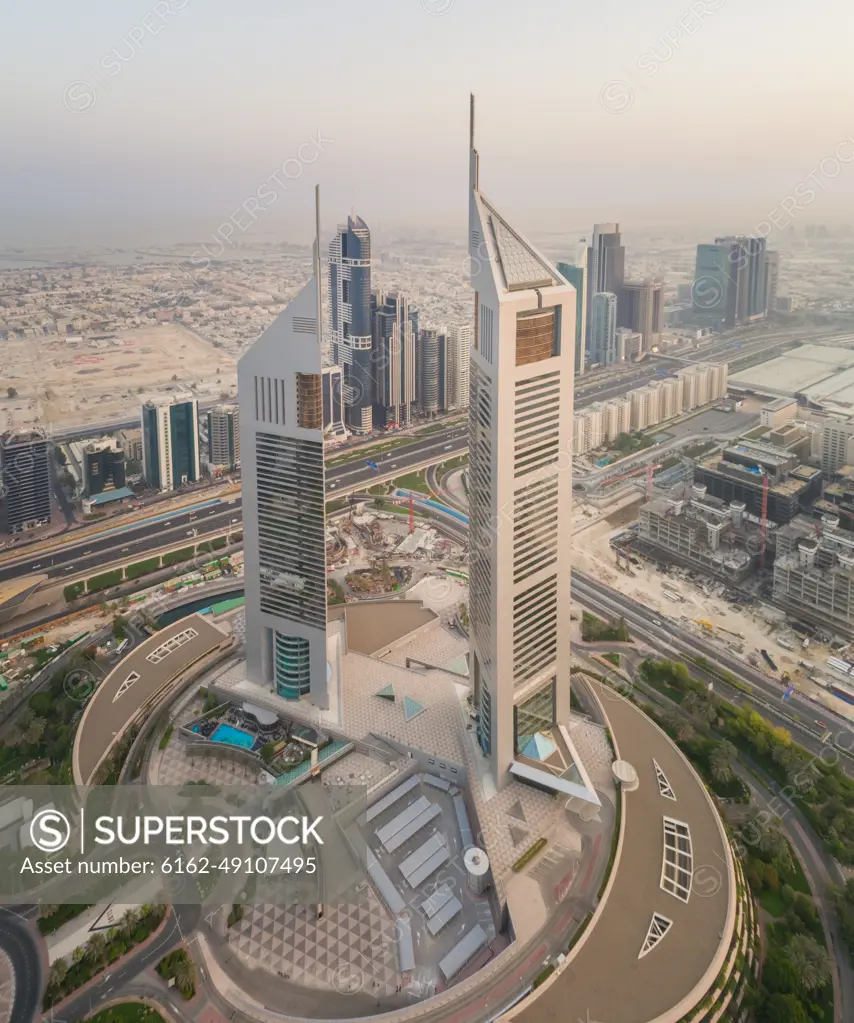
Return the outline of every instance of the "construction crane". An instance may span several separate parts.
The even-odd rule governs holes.
[[[763,484],[761,514],[760,527],[760,570],[764,571],[765,567],[766,540],[767,538],[767,517],[768,499],[769,479],[767,473],[763,475]]]

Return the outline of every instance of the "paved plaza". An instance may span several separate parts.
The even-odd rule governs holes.
[[[395,924],[378,900],[370,893],[363,903],[327,906],[322,919],[318,920],[314,906],[285,907],[274,905],[249,906],[243,919],[229,931],[229,946],[252,968],[261,967],[303,986],[346,993],[351,989],[372,992],[378,997],[392,996],[404,981],[397,969],[397,945]]]

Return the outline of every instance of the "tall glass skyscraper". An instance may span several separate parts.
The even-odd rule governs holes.
[[[591,360],[602,366],[609,366],[618,361],[617,338],[617,296],[609,292],[601,292],[593,296],[591,315]]]
[[[585,239],[580,239],[574,263],[558,262],[557,268],[561,275],[575,288],[576,296],[575,339],[574,368],[576,376],[583,376],[585,365],[585,350],[587,342],[588,288],[588,249]]]
[[[373,427],[372,414],[375,386],[372,359],[371,284],[371,241],[369,228],[361,218],[351,216],[345,225],[339,225],[336,235],[329,248],[329,275],[332,360],[343,368],[346,429],[358,434],[370,433]]]
[[[375,425],[390,428],[411,424],[413,406],[416,399],[416,349],[415,326],[418,316],[410,308],[408,297],[399,291],[390,294],[376,293],[372,296],[373,316],[373,350],[372,371],[374,379],[374,409]]]
[[[143,451],[143,471],[147,485],[165,492],[200,479],[198,412],[197,399],[188,397],[159,400],[150,400],[141,407],[141,427]]]

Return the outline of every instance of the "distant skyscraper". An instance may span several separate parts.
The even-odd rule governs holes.
[[[234,404],[223,404],[210,409],[207,414],[208,450],[208,462],[213,467],[233,468],[240,463],[239,407]]]
[[[445,409],[450,410],[462,410],[469,406],[469,375],[471,344],[471,326],[467,325],[450,325],[444,329],[446,355],[445,360]]]
[[[767,316],[776,313],[779,281],[779,252],[775,250],[766,250],[766,267],[765,271],[766,277],[766,297],[765,302]]]
[[[469,239],[475,309],[475,323],[470,382],[470,643],[474,702],[478,713],[477,738],[498,787],[515,774],[549,784],[544,772],[536,770],[537,735],[570,721],[570,610],[571,454],[576,296],[555,268],[502,217],[480,192],[474,137],[474,102],[472,98],[471,122]]]
[[[164,492],[199,481],[200,475],[198,413],[197,400],[192,397],[147,401],[141,408],[141,423],[143,446],[143,472],[147,484]]]
[[[50,523],[51,519],[51,506],[50,449],[47,438],[38,431],[10,431],[0,439],[0,476],[3,488],[2,516],[4,529],[8,533],[17,533],[23,530]]]
[[[372,372],[375,379],[374,400],[375,424],[387,428],[406,425],[412,422],[412,410],[416,397],[416,348],[413,321],[407,296],[401,293],[376,293],[372,296],[373,314],[373,353]]]
[[[416,344],[416,384],[417,404],[422,415],[429,416],[435,415],[442,409],[445,387],[445,337],[438,329],[425,328],[420,331]]]
[[[658,343],[663,327],[664,306],[663,295],[663,283],[653,278],[647,278],[642,281],[625,282],[619,302],[618,318],[620,326],[625,327],[642,335],[642,349],[647,351]]]
[[[588,267],[594,292],[610,292],[618,295],[624,281],[625,267],[625,249],[621,242],[619,224],[615,223],[594,224],[592,244],[588,251]]]
[[[693,285],[693,309],[695,321],[716,329],[732,329],[736,324],[738,283],[737,271],[733,271],[733,248],[731,244],[717,243],[713,244],[703,243],[697,246],[695,273]]]
[[[84,496],[90,497],[108,490],[123,488],[126,482],[125,467],[125,453],[120,443],[111,436],[85,444],[82,449]]]
[[[585,350],[587,342],[588,282],[588,267],[587,263],[588,249],[585,238],[578,242],[575,263],[557,262],[557,268],[561,275],[576,289],[576,301],[574,366],[575,376],[583,376],[585,365]]]
[[[325,435],[342,436],[346,433],[345,420],[345,408],[343,390],[343,371],[339,365],[323,367],[323,426]]]
[[[372,408],[374,397],[374,382],[372,358],[371,291],[371,242],[369,229],[360,217],[349,217],[346,225],[339,225],[336,236],[329,248],[329,268],[332,361],[343,367],[346,427],[354,433],[365,434],[372,430]]]
[[[592,297],[597,293],[606,292],[621,296],[625,274],[625,249],[621,243],[619,224],[615,223],[594,224],[592,242],[587,251],[587,272],[588,280],[587,303],[588,316],[587,325],[587,339],[589,344],[591,337]]]
[[[242,439],[242,475],[246,616],[246,662],[250,681],[274,688],[279,695],[289,700],[309,696],[316,707],[328,708],[325,483],[323,428],[320,241],[318,212],[313,277],[239,360],[238,375]],[[347,270],[351,264],[332,264]]]
[[[593,295],[591,315],[591,343],[590,348],[591,360],[603,366],[610,366],[618,361],[617,338],[617,296],[609,292],[602,292]]]
[[[716,329],[728,329],[763,319],[766,308],[766,238],[740,236],[716,237],[714,245],[702,244],[697,247],[694,289],[694,313],[697,321]]]

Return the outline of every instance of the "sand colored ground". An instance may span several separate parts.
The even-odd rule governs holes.
[[[638,502],[625,506],[601,518],[595,507],[576,502],[573,515],[573,565],[685,627],[728,650],[746,659],[752,656],[763,669],[760,650],[765,648],[778,666],[780,673],[788,670],[798,690],[843,716],[854,720],[854,708],[810,681],[809,677],[818,673],[835,678],[826,666],[827,658],[834,654],[828,647],[811,642],[808,650],[796,645],[794,651],[787,650],[777,642],[778,637],[788,641],[793,634],[785,625],[785,613],[768,605],[744,606],[741,612],[734,611],[722,597],[717,597],[720,583],[707,583],[708,594],[696,583],[673,574],[663,575],[647,562],[632,567],[632,576],[617,570],[609,540],[637,518]],[[813,663],[813,670],[798,666],[801,659]],[[666,596],[668,591],[682,597],[681,601]],[[713,628],[709,632],[699,621],[709,622]]]
[[[0,428],[38,425],[47,430],[57,431],[136,415],[143,400],[195,385],[195,394],[201,400],[217,398],[221,392],[236,393],[236,365],[233,358],[180,324],[166,324],[119,330],[107,340],[69,344],[64,338],[10,339],[4,344],[4,362],[0,383]],[[5,396],[11,386],[19,392],[15,398]]]

